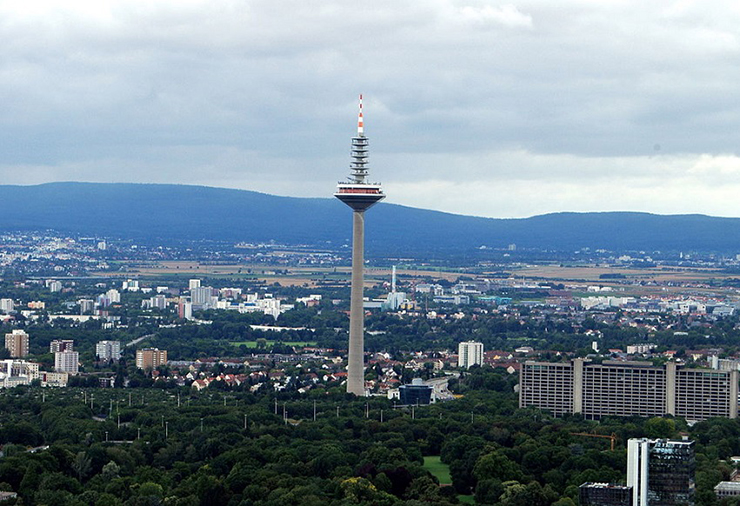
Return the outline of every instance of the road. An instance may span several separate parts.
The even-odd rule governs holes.
[[[133,346],[144,340],[155,336],[155,334],[148,334],[133,340],[125,345],[125,347],[128,347]]]

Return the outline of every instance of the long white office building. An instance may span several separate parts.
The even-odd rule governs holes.
[[[686,368],[674,362],[669,362],[662,366],[655,366],[647,362],[631,362],[605,361],[601,363],[592,363],[580,358],[569,362],[553,363],[528,361],[523,364],[520,379],[520,407],[532,406],[551,411],[555,415],[570,413],[581,413],[586,419],[598,419],[604,416],[640,416],[649,417],[672,415],[695,421],[716,417],[738,418],[738,370],[726,371]]]

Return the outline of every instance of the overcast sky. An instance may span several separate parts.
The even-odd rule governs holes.
[[[245,189],[287,196],[329,197],[348,172],[350,138],[355,131],[358,93],[365,95],[365,126],[370,142],[371,180],[382,182],[390,203],[489,217],[522,217],[551,212],[620,210],[740,216],[740,4],[735,1],[690,2],[582,0],[503,2],[438,0],[353,2],[345,0],[146,0],[34,1],[0,1],[0,184],[33,184],[55,181],[182,183]]]

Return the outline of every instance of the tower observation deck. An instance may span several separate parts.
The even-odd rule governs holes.
[[[360,96],[357,135],[352,137],[350,173],[349,180],[345,182],[339,182],[335,196],[355,211],[364,211],[385,197],[382,191],[380,183],[371,183],[367,182],[368,174],[368,139],[364,134],[364,127],[362,95]]]
[[[365,395],[364,376],[364,311],[363,307],[364,261],[364,212],[376,203],[384,198],[380,183],[368,183],[368,140],[364,134],[364,128],[362,96],[360,94],[357,135],[352,138],[350,172],[349,181],[339,182],[334,196],[353,209],[353,237],[349,340],[348,355],[348,369],[347,392],[357,395]]]

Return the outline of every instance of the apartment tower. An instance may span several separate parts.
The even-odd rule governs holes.
[[[152,370],[161,365],[166,365],[167,361],[167,350],[160,350],[156,348],[144,348],[136,351],[136,364],[137,368],[145,370]]]
[[[384,197],[380,183],[368,183],[368,140],[364,133],[364,125],[362,95],[360,95],[357,134],[352,140],[350,174],[348,182],[339,182],[335,196],[353,210],[353,236],[349,339],[347,392],[359,395],[365,395],[364,380],[364,311],[363,307],[364,231],[364,212]]]
[[[479,342],[468,341],[459,343],[458,352],[458,367],[465,368],[469,368],[475,365],[483,365],[483,344]]]
[[[9,352],[11,358],[21,358],[26,357],[29,353],[29,335],[21,329],[14,329],[12,332],[5,334],[5,347]]]

